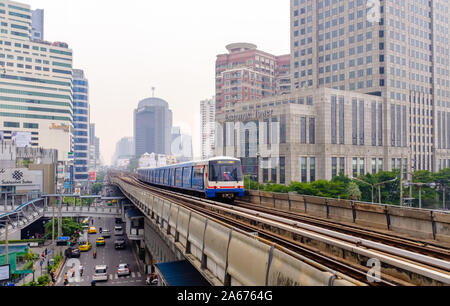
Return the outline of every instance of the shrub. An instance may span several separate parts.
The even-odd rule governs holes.
[[[39,285],[44,285],[44,286],[50,283],[51,280],[50,279],[49,275],[44,275],[40,277],[39,276],[38,281]]]

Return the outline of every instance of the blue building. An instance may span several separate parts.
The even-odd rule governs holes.
[[[73,114],[74,130],[73,134],[74,146],[74,176],[76,185],[85,185],[89,179],[89,147],[90,143],[89,138],[90,125],[89,106],[89,101],[88,97],[89,91],[89,86],[88,81],[85,77],[83,70],[75,69],[73,71]]]
[[[40,41],[44,40],[44,10],[40,9],[35,9],[37,10],[32,11],[32,40],[35,41],[35,40]]]

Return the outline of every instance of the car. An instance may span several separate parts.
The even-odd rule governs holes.
[[[96,244],[98,246],[105,246],[106,242],[105,243],[105,238],[101,237],[99,237],[98,239],[97,237]]]
[[[123,223],[121,218],[115,218],[115,223],[118,224],[122,224]]]
[[[118,267],[118,268],[117,272],[118,276],[129,276],[131,273],[129,267],[129,265],[125,263],[126,264],[120,264]]]
[[[97,234],[97,231],[95,227],[90,227],[88,233],[91,234]]]
[[[70,258],[80,258],[80,250],[75,248],[72,252]]]
[[[67,258],[80,258],[80,253],[79,249],[75,248],[75,249],[73,248],[69,248],[65,250],[65,253],[64,253]]]
[[[102,234],[103,238],[109,238],[111,237],[111,233],[108,229],[104,229]]]
[[[96,281],[107,281],[108,279],[107,270],[107,266],[105,265],[100,265],[95,267],[95,273],[93,277],[93,280]]]
[[[79,251],[82,252],[86,252],[92,249],[92,244],[88,242],[87,242],[84,244],[79,246]]]
[[[123,234],[123,230],[122,226],[115,226],[114,230],[115,234],[115,236],[122,236]]]
[[[126,247],[126,243],[124,239],[118,239],[120,240],[116,240],[115,243],[115,249],[125,249]]]

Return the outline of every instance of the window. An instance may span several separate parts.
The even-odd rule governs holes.
[[[360,100],[359,104],[360,122],[360,145],[365,145],[365,107],[364,100]]]
[[[352,101],[352,143],[353,145],[357,145],[358,143],[358,136],[357,132],[358,130],[357,119],[358,121],[357,114],[357,107],[358,107],[356,98],[355,100],[354,98]]]
[[[301,160],[301,178],[302,182],[307,182],[307,159],[306,157],[302,157]]]
[[[336,96],[332,96],[331,99],[331,143],[333,144],[337,144],[337,98]]]
[[[285,184],[286,182],[285,176],[286,164],[286,157],[280,157],[279,161],[280,171],[280,184]]]
[[[341,175],[345,175],[345,159],[346,158],[342,157],[340,159],[340,169],[339,174]]]
[[[20,128],[20,123],[16,122],[4,122],[4,127],[13,128]]]
[[[310,118],[309,121],[309,143],[311,144],[315,144],[315,118]]]
[[[353,170],[353,176],[354,178],[358,177],[358,163],[357,165],[358,160],[357,158],[353,158],[352,162]]]
[[[315,172],[316,165],[316,161],[315,157],[311,157],[310,160],[310,182],[314,182],[316,179],[316,170]]]
[[[365,175],[365,160],[364,158],[360,158],[360,175]]]
[[[337,175],[337,159],[336,157],[332,157],[332,178],[336,177]]]
[[[305,144],[307,143],[306,136],[307,133],[306,128],[306,117],[302,117],[301,120],[301,144]]]

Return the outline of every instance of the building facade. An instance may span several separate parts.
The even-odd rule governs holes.
[[[72,151],[73,116],[72,91],[72,52],[65,43],[33,42],[31,35],[32,31],[31,27],[32,11],[28,5],[6,0],[0,0],[0,7],[0,138],[7,140],[15,140],[18,145],[24,147],[39,147],[58,150],[58,160],[68,161],[68,153]]]
[[[286,78],[289,78],[290,64],[290,56],[284,56],[278,57],[274,55],[258,50],[256,45],[245,43],[235,43],[227,46],[228,54],[222,54],[217,56],[216,65],[216,111],[220,112],[227,106],[231,106],[238,103],[257,100],[277,94],[285,93],[290,90],[290,82],[286,82]],[[277,81],[280,76],[284,81]],[[278,92],[281,86],[283,91]]]
[[[37,9],[32,11],[32,36],[31,34],[32,40],[40,41],[44,41],[44,10],[40,9]]]
[[[117,165],[117,161],[120,159],[133,159],[135,155],[134,150],[135,149],[134,145],[134,141],[133,137],[125,137],[123,138],[117,142],[116,147],[115,153],[113,159],[113,165]]]
[[[243,103],[229,108],[223,113],[216,115],[216,156],[234,156],[241,159],[244,173],[262,182],[274,182],[282,184],[288,184],[294,181],[303,182],[310,182],[322,179],[329,180],[341,173],[353,177],[369,173],[399,169],[406,164],[407,157],[403,149],[391,144],[389,120],[391,109],[384,107],[384,101],[382,97],[359,93],[326,88],[297,91],[293,94],[273,97],[256,101]],[[403,167],[404,172],[409,169]]]
[[[169,155],[171,151],[172,110],[170,110],[167,102],[158,98],[150,98],[141,101],[134,113],[134,140],[136,157],[139,157],[146,153],[152,153]]]
[[[201,141],[201,156],[203,160],[214,156],[215,138],[215,96],[211,99],[200,101],[201,128],[201,133],[200,137]]]
[[[74,138],[74,175],[76,183],[86,183],[90,180],[89,172],[90,136],[89,138],[90,126],[89,101],[89,84],[83,70],[75,69],[73,71],[73,106]]]
[[[424,1],[327,1],[291,0],[291,53],[292,89],[327,87],[370,94],[382,97],[385,110],[390,112],[385,128],[390,129],[389,140],[391,146],[403,150],[413,164],[413,169],[437,171],[450,165],[450,125],[449,12],[450,3],[446,0]]]

